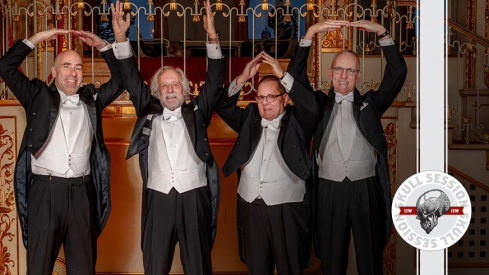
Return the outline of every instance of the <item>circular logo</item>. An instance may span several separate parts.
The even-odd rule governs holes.
[[[412,176],[402,183],[398,189],[393,199],[392,208],[392,216],[394,225],[399,235],[409,244],[419,249],[432,251],[444,249],[452,245],[462,237],[470,225],[471,213],[471,205],[470,198],[466,190],[460,182],[451,176],[442,172],[432,171],[425,171]]]

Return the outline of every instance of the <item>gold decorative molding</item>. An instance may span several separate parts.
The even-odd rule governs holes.
[[[12,274],[12,268],[19,264],[16,261],[16,252],[11,253],[9,244],[13,244],[13,246],[18,246],[15,242],[16,230],[11,226],[16,225],[15,198],[14,194],[13,181],[14,169],[16,157],[15,152],[16,148],[15,143],[16,123],[16,117],[6,116],[1,116],[0,119],[0,189],[0,274]],[[4,120],[13,120],[13,126],[4,127]]]
[[[351,49],[352,31],[349,26],[347,33],[347,37],[345,38],[341,29],[341,28],[334,31],[327,32],[323,38],[321,42],[321,46],[322,52],[339,52],[345,49]],[[330,20],[349,20],[352,18],[344,13],[348,11],[344,9],[353,1],[349,0],[344,0],[340,6],[337,0],[331,0],[329,6],[329,10],[327,9],[323,10],[323,19]],[[327,4],[327,0],[322,0],[322,6]],[[350,10],[349,13],[351,12],[351,8],[347,8]]]
[[[397,133],[398,135],[397,124],[397,117],[395,123],[388,123],[385,128],[384,131],[387,143],[388,151],[388,161],[389,173],[391,189],[391,197],[393,197],[397,188],[397,156],[398,140]],[[384,274],[389,275],[396,275],[396,260],[397,256],[396,249],[397,244],[396,241],[396,231],[392,228],[390,236],[383,253],[383,266]]]
[[[475,62],[473,58],[474,51],[468,46],[468,50],[465,56],[465,79],[464,88],[475,88]],[[477,19],[476,5],[477,1],[475,0],[467,0],[467,7],[466,28],[470,31],[475,33],[475,23]],[[472,39],[469,37],[468,42],[473,44]]]

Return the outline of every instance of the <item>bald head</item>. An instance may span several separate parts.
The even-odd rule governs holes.
[[[329,76],[332,81],[333,86],[335,91],[343,95],[345,95],[353,91],[357,82],[361,79],[361,72],[359,71],[360,65],[360,61],[357,55],[351,51],[345,50],[335,55],[332,62],[331,68],[329,68]]]
[[[54,62],[54,66],[51,68],[51,72],[55,80],[55,84],[58,89],[68,95],[71,95],[76,93],[80,87],[83,79],[82,63],[82,59],[80,55],[76,52],[72,50],[68,50],[62,52],[58,54]]]

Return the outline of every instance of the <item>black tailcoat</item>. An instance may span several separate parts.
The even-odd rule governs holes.
[[[384,131],[381,122],[381,118],[383,114],[391,105],[400,91],[404,83],[407,72],[407,68],[405,62],[396,45],[391,45],[382,47],[387,63],[382,81],[377,91],[370,90],[362,96],[357,89],[354,90],[353,115],[357,126],[364,137],[375,150],[377,154],[376,173],[376,179],[382,188],[382,196],[384,201],[386,214],[386,242],[391,232],[392,220],[390,212],[391,208],[391,197],[389,175],[388,160],[387,156],[388,150]],[[316,157],[328,124],[331,120],[331,116],[335,101],[335,93],[333,88],[326,94],[319,91],[315,93],[318,100],[322,108],[321,113],[322,115],[313,138],[313,161],[316,162]],[[318,183],[317,165],[315,162],[314,171],[315,183]]]
[[[40,154],[58,116],[60,103],[60,96],[54,83],[48,87],[44,82],[36,78],[30,80],[17,69],[32,49],[19,40],[5,55],[0,61],[0,75],[25,109],[27,124],[19,151],[14,180],[17,209],[22,230],[24,244],[27,248],[27,236],[28,231],[27,224],[29,187],[32,181],[31,160],[31,154],[35,156]],[[110,155],[104,144],[101,113],[103,109],[119,96],[123,92],[122,81],[119,73],[115,57],[112,50],[101,52],[108,65],[112,76],[110,80],[97,89],[92,83],[78,89],[78,93],[81,101],[85,103],[94,134],[90,159],[91,174],[97,194],[97,212],[99,220],[99,234],[101,233],[107,221],[111,209],[110,192]]]
[[[287,105],[283,116],[280,122],[280,128],[277,140],[277,145],[284,160],[288,167],[296,176],[305,181],[310,177],[312,164],[310,157],[310,145],[313,133],[318,120],[320,109],[308,81],[306,71],[306,61],[295,57],[309,50],[298,46],[296,51],[289,64],[287,71],[294,79],[293,88],[287,93],[295,105]],[[227,93],[229,86],[227,86],[220,100],[216,111],[227,124],[231,128],[238,133],[235,144],[223,168],[223,172],[226,177],[237,170],[239,176],[241,167],[249,161],[257,146],[261,137],[263,129],[257,103],[249,103],[247,107],[243,109],[236,105],[239,97],[239,92],[229,98]],[[241,237],[239,235],[240,246],[240,258],[245,262]],[[310,260],[310,255],[305,255],[306,265]],[[238,224],[238,236],[240,233],[240,229]]]
[[[218,211],[220,194],[220,181],[219,170],[211,152],[207,134],[207,128],[209,125],[217,102],[222,91],[225,79],[225,70],[226,66],[225,59],[212,59],[208,58],[208,68],[205,84],[200,94],[188,103],[184,103],[181,107],[182,116],[194,149],[200,160],[206,163],[207,185],[210,190],[211,195],[212,227],[212,240],[211,245],[216,237]],[[148,152],[149,138],[152,128],[152,120],[163,113],[163,108],[158,99],[151,95],[150,89],[141,78],[134,58],[121,61],[120,65],[128,70],[123,72],[124,84],[127,89],[130,93],[138,118],[133,130],[131,138],[131,143],[128,150],[127,158],[139,153],[139,161],[143,184],[142,223],[142,228],[145,228],[146,214],[146,192],[148,177]],[[142,236],[142,245],[144,237]]]

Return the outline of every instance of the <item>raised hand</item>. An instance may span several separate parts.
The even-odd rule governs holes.
[[[315,24],[308,29],[305,36],[304,35],[304,39],[308,40],[312,40],[314,35],[321,32],[322,33],[329,31],[334,31],[338,29],[339,28],[346,26],[349,22],[350,21],[342,20],[326,20]]]
[[[272,69],[273,74],[277,77],[280,78],[283,76],[284,72],[278,60],[274,58],[265,52],[262,52],[262,61],[265,63],[270,65]]]
[[[99,49],[104,47],[107,43],[98,36],[92,33],[87,31],[77,30],[73,30],[72,33],[78,38],[88,45],[92,47],[95,47]]]
[[[243,84],[249,79],[255,76],[262,62],[263,55],[263,51],[262,53],[258,54],[254,59],[247,63],[241,75],[238,76],[236,80],[238,82],[235,84]]]
[[[203,26],[208,35],[210,43],[214,42],[216,42],[212,44],[217,44],[217,33],[215,29],[214,21],[214,17],[213,13],[211,9],[210,1],[208,0],[203,1],[206,11],[206,15],[203,16]]]
[[[36,34],[32,36],[28,39],[33,45],[36,45],[43,41],[48,41],[56,39],[58,35],[62,35],[70,33],[70,31],[69,30],[53,28],[53,29],[43,31]]]
[[[383,34],[386,30],[383,26],[378,23],[370,21],[371,20],[357,20],[359,21],[349,22],[348,21],[347,26],[359,28],[359,29],[364,30],[368,32],[374,32],[378,34],[379,35]]]
[[[117,0],[115,7],[113,3],[111,3],[112,21],[112,25],[115,37],[117,43],[124,42],[127,40],[126,33],[130,26],[130,13],[128,13],[124,16],[123,4],[122,4],[118,1]]]

